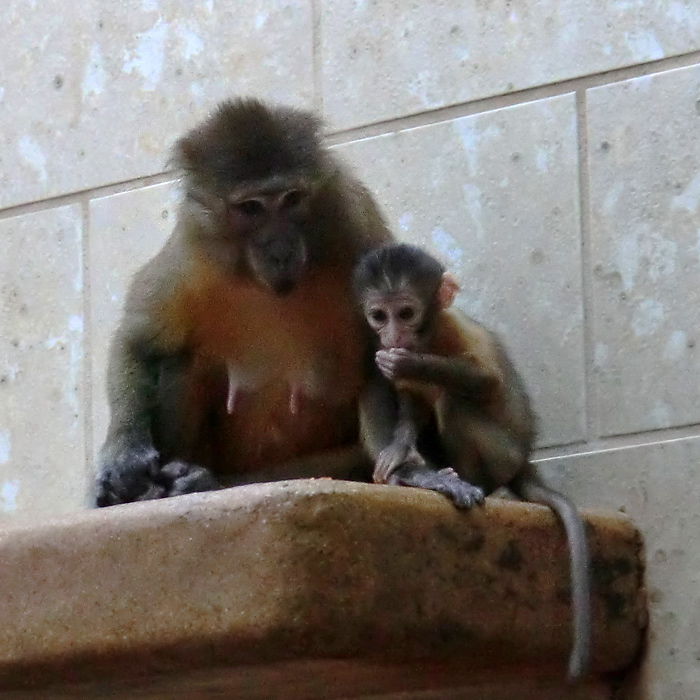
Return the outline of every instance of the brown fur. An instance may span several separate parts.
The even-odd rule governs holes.
[[[369,324],[377,335],[376,365],[383,376],[374,379],[373,422],[365,419],[363,437],[375,463],[375,481],[432,489],[449,496],[455,504],[466,509],[482,502],[485,494],[506,485],[522,498],[549,506],[558,514],[566,530],[571,554],[571,574],[574,615],[573,646],[569,664],[569,679],[578,680],[587,670],[591,645],[590,564],[585,528],[572,503],[540,482],[530,462],[535,434],[535,418],[521,380],[495,335],[458,311],[440,307],[452,302],[453,281],[448,279],[442,266],[425,252],[413,246],[395,245],[374,250],[362,258],[354,274],[354,289]],[[403,344],[386,348],[387,339]],[[439,450],[429,450],[437,442]]]
[[[252,476],[258,471],[295,458],[295,475],[310,476],[298,459],[357,442],[357,403],[366,378],[367,338],[357,316],[350,287],[353,264],[363,252],[392,240],[372,197],[320,143],[319,120],[304,111],[267,106],[251,99],[226,102],[210,118],[178,142],[173,160],[184,170],[185,196],[174,232],[162,251],[135,275],[127,299],[124,315],[112,342],[108,383],[111,412],[109,433],[100,455],[97,501],[103,505],[206,489]],[[264,216],[241,209],[251,197]],[[336,473],[331,462],[318,475]],[[290,192],[302,202],[288,205]]]
[[[494,343],[493,336],[482,327],[465,316],[448,309],[443,309],[438,312],[435,322],[435,330],[424,351],[433,355],[458,358],[494,378],[493,387],[482,398],[484,408],[488,407],[489,414],[495,418],[502,402],[502,392],[506,379],[501,367],[497,361],[498,351]],[[399,379],[394,384],[399,391],[409,391],[419,396],[434,409],[440,400],[444,400],[449,389],[428,382],[410,379]]]

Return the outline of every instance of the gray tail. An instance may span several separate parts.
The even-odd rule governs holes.
[[[554,511],[564,526],[569,546],[570,558],[570,571],[573,611],[573,644],[568,667],[568,678],[571,683],[578,681],[587,671],[590,662],[592,629],[590,554],[584,524],[578,512],[572,502],[562,494],[544,485],[533,472],[530,465],[524,472],[515,479],[510,488],[523,500],[548,506]]]

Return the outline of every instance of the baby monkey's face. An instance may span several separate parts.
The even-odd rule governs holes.
[[[420,349],[420,332],[428,305],[409,289],[400,289],[392,291],[370,290],[366,296],[363,306],[365,317],[372,330],[377,334],[381,347],[385,349],[394,348],[400,348],[415,351]]]
[[[451,305],[459,288],[457,281],[450,273],[446,272],[439,261],[420,248],[405,244],[394,244],[371,251],[360,260],[355,269],[353,277],[353,290],[367,322],[379,339],[380,351],[393,349],[416,353],[424,352],[429,346],[432,330],[440,312]]]

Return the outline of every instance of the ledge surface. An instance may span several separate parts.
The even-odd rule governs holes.
[[[136,693],[157,679],[191,676],[253,678],[254,673],[236,674],[235,669],[275,668],[276,678],[320,678],[318,669],[348,668],[372,668],[370,691],[382,676],[416,677],[405,688],[421,687],[420,674],[454,680],[496,668],[524,668],[562,678],[571,641],[567,542],[555,516],[545,507],[492,498],[472,512],[458,512],[440,495],[413,489],[326,480],[306,480],[244,486],[217,492],[91,511],[37,527],[0,533],[0,690],[19,690],[18,697],[69,697],[65,683],[132,684],[128,697],[152,697]],[[594,671],[620,670],[632,661],[640,646],[645,619],[640,536],[625,515],[584,511],[594,563]],[[259,697],[236,686],[235,697]],[[324,697],[308,692],[299,697]]]

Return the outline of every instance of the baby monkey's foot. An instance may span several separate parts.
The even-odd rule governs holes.
[[[462,479],[455,470],[448,468],[438,470],[425,466],[421,468],[413,468],[403,465],[396,470],[391,482],[435,491],[442,494],[451,500],[459,509],[469,509],[484,502],[484,494],[482,489]]]
[[[446,491],[440,491],[454,502],[455,506],[461,509],[469,509],[474,506],[483,504],[485,497],[482,489],[463,480],[457,476],[454,482],[447,485]]]

